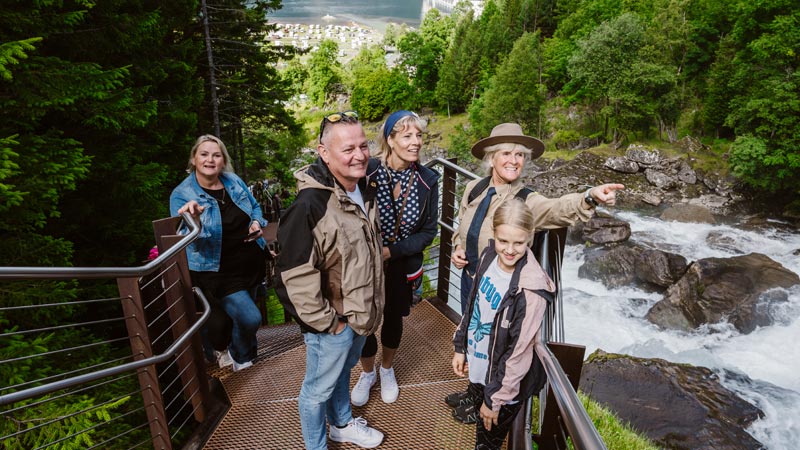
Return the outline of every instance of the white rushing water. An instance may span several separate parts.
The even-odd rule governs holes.
[[[645,315],[651,306],[662,298],[662,294],[646,292],[632,287],[608,289],[601,283],[579,278],[578,270],[583,261],[583,246],[567,246],[562,275],[566,342],[586,346],[587,356],[596,349],[648,358],[661,358],[669,361],[707,367],[719,374],[723,385],[762,409],[766,415],[747,430],[770,450],[795,449],[800,447],[800,287],[796,286],[789,291],[789,301],[772,310],[775,325],[760,328],[749,334],[741,334],[728,324],[719,324],[691,333],[660,330],[645,319]],[[800,274],[800,257],[791,254],[800,248],[800,234],[775,227],[747,228],[735,225],[720,225],[668,222],[630,212],[610,211],[614,216],[631,224],[632,241],[644,246],[679,254],[691,261],[711,257],[728,257],[756,252],[765,254],[793,272]]]

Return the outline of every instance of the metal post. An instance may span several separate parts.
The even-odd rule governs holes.
[[[441,227],[438,275],[437,296],[446,302],[449,297],[450,271],[450,265],[452,250],[452,241],[453,233],[445,227]],[[441,192],[442,198],[440,219],[443,223],[452,224],[454,220],[456,200],[455,196],[456,184],[456,171],[446,166],[443,168],[442,187]],[[458,159],[452,157],[449,161],[456,164]]]
[[[150,337],[148,332],[145,314],[141,299],[138,277],[134,278],[118,278],[117,282],[124,314],[126,318],[126,325],[134,360],[138,360],[153,356]],[[138,379],[145,409],[150,426],[151,435],[154,449],[171,450],[172,448],[163,400],[155,365],[149,365],[137,370]]]

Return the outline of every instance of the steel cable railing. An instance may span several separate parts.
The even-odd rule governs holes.
[[[192,419],[202,421],[207,407],[208,391],[197,332],[210,315],[210,306],[202,291],[191,287],[184,250],[199,234],[200,228],[187,213],[180,218],[165,219],[172,227],[172,233],[155,230],[161,252],[158,257],[142,266],[101,268],[0,267],[0,282],[8,281],[16,283],[4,292],[12,292],[28,280],[95,280],[90,287],[99,292],[113,288],[119,290],[120,296],[89,299],[66,299],[62,302],[45,301],[40,304],[0,306],[0,317],[69,317],[77,311],[80,318],[74,322],[49,325],[25,318],[24,327],[12,326],[0,334],[0,344],[23,342],[21,350],[0,353],[0,367],[5,365],[8,373],[21,373],[0,386],[0,406],[9,407],[0,411],[0,439],[6,448],[52,448],[79,445],[86,448],[128,447],[135,448],[146,444],[159,448],[172,448],[172,439],[183,434],[185,425]],[[19,372],[16,365],[28,367],[38,360],[46,361],[47,371],[25,369]],[[150,436],[144,440],[138,433],[149,428]],[[119,355],[126,342],[131,343],[127,354]],[[47,345],[26,346],[25,342],[40,341]],[[188,229],[187,234],[177,235],[178,227]],[[119,390],[135,386],[138,377],[139,388],[134,390]],[[101,436],[100,443],[94,442],[93,435]],[[63,412],[54,416],[47,413],[56,410]],[[22,378],[27,374],[44,376]],[[58,360],[58,367],[48,367]]]

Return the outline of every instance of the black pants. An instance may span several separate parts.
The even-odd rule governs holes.
[[[499,450],[501,447],[510,429],[512,422],[521,408],[523,402],[519,402],[514,404],[507,404],[500,407],[497,425],[492,425],[491,430],[487,430],[484,426],[483,420],[478,416],[476,425],[475,446],[475,450]],[[468,387],[468,392],[478,412],[483,404],[484,386],[480,384],[470,383]]]
[[[404,264],[390,262],[385,269],[385,303],[381,333],[381,342],[384,347],[395,349],[399,348],[403,331],[403,318],[409,314],[412,297],[412,287],[407,281]],[[377,352],[377,338],[373,335],[368,335],[361,356],[366,357],[374,357]]]

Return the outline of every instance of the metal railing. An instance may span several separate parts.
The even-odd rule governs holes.
[[[560,289],[554,303],[548,307],[543,326],[544,343],[536,344],[536,351],[547,375],[548,381],[539,398],[539,433],[532,433],[530,413],[532,401],[528,401],[524,414],[518,415],[523,436],[511,434],[508,449],[531,449],[533,440],[541,450],[567,448],[567,436],[571,441],[572,447],[577,450],[600,450],[606,448],[603,442],[576,393],[583,356],[583,347],[564,344],[563,313]],[[457,226],[457,214],[466,184],[479,176],[459,166],[455,160],[435,158],[425,165],[441,173],[440,196],[440,233],[438,245],[426,258],[425,271],[425,296],[434,295],[444,301],[460,315],[460,282],[461,270],[456,268],[450,263],[452,251],[452,238]],[[550,258],[546,265],[556,269],[550,276],[558,277],[565,236],[565,229],[560,234],[554,231],[544,232],[536,239],[541,239],[539,259]],[[566,373],[559,360],[566,361],[569,367]]]
[[[158,257],[140,267],[0,267],[0,296],[35,288],[41,291],[52,287],[53,297],[40,301],[15,298],[4,303],[0,310],[0,376],[0,441],[7,449],[50,448],[149,448],[168,449],[191,434],[195,425],[205,422],[209,408],[209,390],[197,332],[209,315],[210,307],[203,293],[191,286],[185,249],[199,234],[200,228],[188,214],[153,222],[160,252]],[[89,298],[73,298],[79,286],[81,292],[95,292],[100,295]],[[180,235],[176,231],[183,222],[188,228],[188,234]]]

